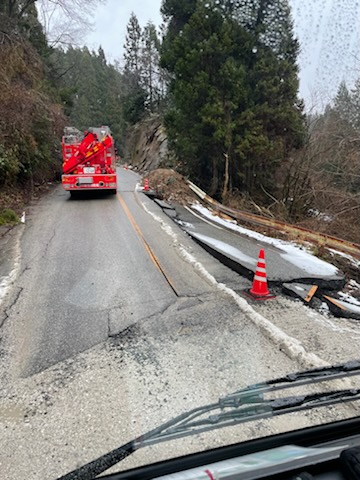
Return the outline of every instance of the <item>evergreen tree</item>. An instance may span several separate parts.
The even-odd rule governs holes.
[[[338,89],[334,102],[334,107],[335,111],[339,114],[342,119],[350,123],[352,119],[352,98],[350,93],[346,85],[345,81],[342,81]]]
[[[132,12],[127,27],[126,42],[124,46],[124,58],[125,62],[124,75],[125,97],[124,108],[124,115],[127,122],[133,124],[139,121],[142,117],[145,111],[145,106],[147,95],[142,85],[142,63],[141,58],[142,50],[142,32],[136,15]]]
[[[150,22],[144,27],[142,38],[141,61],[141,72],[142,70],[141,80],[144,90],[148,93],[147,105],[150,112],[154,112],[156,105],[158,105],[160,98],[160,87],[159,54],[160,44],[155,25]]]
[[[188,22],[196,9],[199,0],[163,0],[161,11],[164,18],[168,25],[168,35],[173,38],[174,36],[178,35],[181,30]]]
[[[355,83],[354,87],[351,91],[351,122],[354,129],[358,132],[360,132],[360,77]]]
[[[235,2],[224,0],[194,2],[180,2],[175,9],[174,2],[164,2],[163,11],[176,13],[180,18],[167,17],[168,32],[163,44],[162,62],[171,74],[170,93],[173,106],[166,119],[170,141],[179,157],[186,163],[188,171],[214,194],[226,191],[228,182],[230,188],[238,188],[253,195],[260,191],[276,191],[275,173],[278,166],[287,156],[290,150],[301,146],[304,130],[304,121],[301,102],[297,99],[298,85],[296,59],[298,45],[292,34],[292,26],[287,0],[266,0]],[[189,3],[193,5],[193,14],[189,14]]]
[[[60,77],[59,82],[60,89],[69,111],[69,119],[72,124],[81,130],[85,130],[91,126],[108,125],[111,129],[117,144],[121,143],[125,128],[124,119],[124,84],[123,77],[115,67],[107,63],[103,49],[99,47],[98,52],[90,52],[86,47],[81,49],[70,48],[65,52],[57,49],[54,60],[57,65]]]
[[[125,73],[132,81],[133,85],[139,87],[141,80],[141,55],[142,33],[138,20],[135,14],[132,11],[129,21],[127,25],[127,33],[124,48]]]
[[[166,26],[166,34],[163,39],[163,45],[161,59],[161,66],[165,68],[171,73],[175,67],[174,63],[175,59],[171,53],[173,40],[181,33],[183,28],[188,22],[195,11],[199,0],[163,0],[161,10]]]

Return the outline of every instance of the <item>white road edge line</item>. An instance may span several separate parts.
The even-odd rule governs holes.
[[[218,229],[223,230],[225,229],[217,225],[206,219],[198,214],[197,214],[190,208],[186,206],[184,208],[190,213],[201,220],[202,221]]]
[[[184,260],[193,265],[196,270],[208,281],[220,291],[230,296],[236,303],[240,309],[264,334],[268,338],[282,351],[291,359],[298,361],[301,366],[305,368],[315,368],[330,365],[316,354],[307,351],[300,341],[295,338],[288,335],[263,316],[254,310],[246,300],[224,284],[218,282],[193,255],[188,252],[185,248],[178,240],[177,235],[170,226],[162,218],[150,211],[146,205],[139,199],[145,211],[151,216],[160,224],[162,229],[171,237],[174,245],[179,251]]]

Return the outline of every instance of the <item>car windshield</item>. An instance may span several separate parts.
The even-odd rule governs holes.
[[[127,443],[133,454],[107,471],[111,473],[271,435],[358,416],[359,379],[349,373],[358,367],[360,340],[360,223],[359,216],[360,50],[360,7],[357,0],[132,0],[2,0],[0,4],[0,475],[1,479],[55,479]],[[315,380],[320,375],[339,374],[333,385]],[[293,391],[276,388],[292,382]],[[315,369],[308,377],[295,373]],[[346,365],[329,371],[331,365]],[[313,409],[298,409],[310,403]]]

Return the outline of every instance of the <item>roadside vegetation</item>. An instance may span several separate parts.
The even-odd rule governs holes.
[[[113,86],[114,67],[107,67],[105,59],[101,57],[101,48],[97,53],[82,49],[71,49],[71,42],[75,41],[74,36],[83,33],[89,26],[86,15],[98,4],[98,0],[77,0],[73,2],[65,0],[55,0],[51,2],[44,0],[2,0],[0,4],[0,80],[1,84],[0,107],[0,211],[11,207],[18,214],[22,213],[23,205],[47,189],[47,184],[60,178],[62,161],[61,156],[61,138],[64,126],[73,122],[85,128],[97,122],[112,121],[109,104],[116,110],[116,104],[109,93],[112,87],[114,91],[113,97],[118,97],[119,85]],[[94,82],[92,76],[100,70],[97,80],[97,92],[102,92],[108,103],[102,107],[109,114],[105,119],[100,111],[95,118],[95,109],[88,106],[86,99],[93,95],[91,106],[99,104],[98,96],[85,84]],[[54,25],[51,31],[45,30],[54,14],[61,22]],[[89,75],[80,82],[79,76],[86,71]],[[11,222],[6,215],[1,217],[3,222]],[[77,63],[81,65],[80,72]]]
[[[122,57],[119,62],[109,63],[101,46],[94,52],[76,42],[91,26],[89,20],[100,0],[53,0],[4,0],[0,5],[0,76],[2,87],[0,102],[0,210],[11,207],[19,214],[22,202],[30,198],[47,183],[59,178],[61,170],[61,136],[64,125],[69,124],[83,130],[92,125],[107,124],[112,130],[120,156],[128,163],[136,164],[140,152],[142,166],[151,167],[133,141],[137,132],[145,125],[148,145],[152,142],[150,123],[153,119],[157,132],[165,132],[169,154],[163,155],[162,167],[169,167],[190,178],[213,197],[226,204],[301,225],[360,243],[359,204],[360,80],[354,85],[342,84],[324,111],[308,114],[298,93],[298,42],[294,35],[291,12],[287,0],[250,0],[243,2],[230,2],[226,0],[164,0],[162,4],[163,24],[160,29],[150,22],[141,27],[135,14],[129,18]]]
[[[359,195],[360,191],[359,169],[360,163],[360,79],[349,89],[344,82],[339,85],[338,92],[323,111],[306,114],[302,100],[298,95],[298,71],[297,62],[299,46],[293,32],[291,13],[286,0],[257,0],[239,2],[183,0],[165,0],[161,9],[165,22],[161,44],[155,41],[154,46],[160,50],[159,64],[154,54],[152,91],[158,101],[151,103],[151,109],[145,102],[137,112],[138,119],[157,114],[165,125],[171,154],[160,166],[172,168],[185,175],[218,200],[230,206],[273,217],[356,242],[360,243]],[[133,15],[129,22],[126,61],[126,73],[134,77],[138,89],[149,99],[150,94],[142,80],[145,69],[142,62],[141,29]],[[136,148],[131,148],[135,155],[126,161],[137,163]],[[162,97],[164,81],[166,95]]]
[[[14,225],[18,223],[19,222],[19,218],[17,214],[11,209],[5,209],[2,211],[0,211],[0,226],[7,225]]]
[[[8,191],[17,190],[20,194],[22,190],[34,190],[34,185],[53,177],[59,169],[57,160],[60,146],[59,137],[66,120],[61,108],[61,98],[51,77],[51,66],[48,60],[50,51],[36,14],[35,6],[31,5],[25,10],[20,9],[20,3],[16,9],[15,2],[3,1],[0,10],[0,74],[1,84],[0,107],[0,186],[2,191],[0,209],[10,206],[3,203],[12,198]]]

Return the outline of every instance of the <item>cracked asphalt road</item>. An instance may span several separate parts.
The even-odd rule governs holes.
[[[177,296],[192,296],[208,291],[209,287],[194,274],[194,278],[184,277],[171,258],[171,271],[176,275],[179,293],[175,292],[144,247],[142,240],[128,216],[136,215],[136,221],[146,233],[148,240],[157,250],[166,248],[167,237],[162,240],[161,233],[136,201],[135,193],[136,177],[130,172],[120,176],[119,197],[109,196],[73,200],[59,187],[40,202],[29,216],[22,240],[21,272],[16,284],[16,291],[5,312],[5,318],[16,316],[16,337],[17,345],[16,365],[20,376],[27,376],[41,371],[54,364],[89,348],[120,332],[133,323],[163,311],[175,301]],[[126,202],[126,210],[122,206],[122,202]]]
[[[41,371],[103,341],[142,319],[147,319],[166,310],[180,297],[194,297],[211,291],[211,286],[194,271],[174,249],[169,237],[142,207],[135,189],[138,178],[133,172],[121,171],[117,196],[95,196],[74,200],[59,187],[40,201],[28,212],[26,226],[21,239],[21,260],[18,277],[2,312],[1,323],[11,320],[15,356],[13,363],[17,375],[25,377]],[[152,203],[145,196],[143,200]]]
[[[218,397],[249,384],[299,370],[318,358],[312,356],[319,347],[312,340],[320,327],[303,308],[299,318],[299,305],[284,304],[281,299],[256,307],[282,327],[290,336],[281,335],[263,318],[234,293],[250,287],[251,283],[223,265],[190,239],[188,235],[170,220],[154,202],[134,189],[139,177],[130,171],[119,170],[119,195],[115,197],[92,198],[73,200],[59,187],[36,204],[27,215],[25,229],[18,230],[16,277],[0,308],[0,466],[1,475],[8,480],[56,478],[151,429],[185,410],[216,401]],[[327,409],[325,413],[293,416],[293,420],[232,429],[158,446],[137,453],[115,469],[129,468],[155,461],[288,429],[305,426],[354,413]],[[358,337],[348,342],[358,332],[336,331],[337,351],[330,339],[334,334],[321,322],[323,335],[321,356],[328,361],[351,358],[358,345]],[[309,350],[305,352],[291,337],[295,331]],[[340,349],[340,345],[353,345],[353,349]]]

